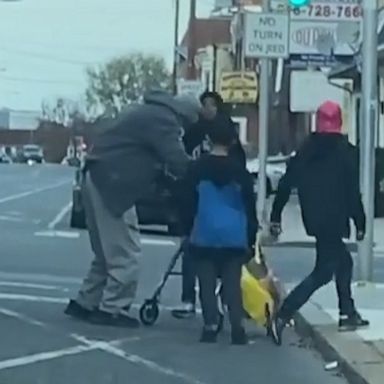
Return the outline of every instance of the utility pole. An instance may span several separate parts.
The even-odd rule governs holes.
[[[178,54],[179,36],[179,27],[180,5],[180,0],[175,0],[175,6],[174,27],[174,36],[173,67],[172,82],[173,90],[173,94],[176,95],[177,93],[177,76],[178,62],[178,58],[179,52]]]
[[[363,0],[363,34],[362,57],[362,80],[361,131],[360,140],[361,186],[363,202],[367,218],[366,235],[365,239],[359,246],[359,265],[360,279],[363,281],[372,281],[373,273],[374,222],[374,200],[375,166],[375,133],[377,132],[378,120],[378,55],[377,51],[378,45],[377,27],[378,23],[377,0]]]
[[[188,65],[187,72],[187,78],[190,80],[195,80],[196,74],[195,62],[196,48],[196,0],[190,0],[190,12],[188,32],[188,48],[187,61]]]
[[[259,121],[258,144],[259,148],[258,155],[259,162],[258,183],[257,210],[258,218],[263,230],[265,230],[268,222],[267,213],[267,208],[266,204],[267,200],[267,183],[266,170],[268,151],[268,138],[269,132],[268,128],[269,122],[269,70],[270,61],[266,58],[260,58],[260,85],[259,108]],[[263,0],[263,12],[269,12],[269,0]]]

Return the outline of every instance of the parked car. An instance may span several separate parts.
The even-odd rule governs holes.
[[[172,178],[164,176],[163,172],[159,172],[159,176],[157,181],[149,191],[137,202],[136,207],[140,225],[154,225],[167,226],[169,234],[176,235],[178,224],[176,210],[173,204],[172,193]],[[72,208],[70,222],[71,228],[86,229],[86,224],[85,214],[81,192],[81,187],[83,179],[83,173],[81,167],[78,167],[75,173],[75,177],[72,192]]]
[[[159,170],[159,175],[157,181],[149,191],[137,202],[136,207],[140,225],[156,225],[167,226],[169,235],[178,235],[178,224],[176,208],[174,202],[173,195],[174,182],[172,178],[166,175],[164,171]],[[81,193],[82,173],[80,166],[76,171],[73,189],[73,202],[71,218],[71,227],[82,229],[86,227],[84,209],[82,203]],[[267,165],[267,194],[269,195],[277,191],[278,184],[280,179],[284,174],[286,169],[286,163],[289,157],[270,158]],[[259,164],[258,159],[247,160],[247,169],[255,176],[255,192],[257,192],[257,179],[259,168]]]
[[[42,147],[38,145],[29,144],[23,146],[19,154],[19,158],[20,162],[25,163],[33,162],[38,163],[43,163],[44,161],[44,155]]]
[[[269,196],[277,191],[278,185],[281,178],[286,172],[286,165],[289,157],[279,158],[279,161],[268,159],[267,164],[266,170],[267,178],[267,196]],[[247,160],[247,168],[249,172],[255,177],[254,189],[256,193],[258,189],[258,177],[260,164],[259,163],[259,158]]]
[[[6,154],[4,153],[0,153],[0,163],[3,164],[11,164],[13,162],[11,158]]]

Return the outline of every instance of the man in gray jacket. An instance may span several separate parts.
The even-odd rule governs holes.
[[[182,127],[197,120],[200,107],[198,100],[188,96],[174,96],[162,91],[154,91],[145,96],[143,104],[132,107],[111,122],[107,128],[97,138],[86,162],[83,192],[87,223],[91,244],[95,257],[76,299],[70,301],[65,311],[67,315],[89,321],[95,324],[129,327],[134,328],[140,323],[127,315],[136,293],[141,249],[135,204],[142,195],[155,181],[159,167],[165,166],[170,173],[177,177],[183,175],[188,163],[188,158],[181,140]]]

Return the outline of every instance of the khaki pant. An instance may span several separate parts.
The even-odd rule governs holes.
[[[83,187],[83,197],[91,246],[95,256],[87,276],[84,281],[77,298],[79,304],[90,310],[97,308],[110,313],[116,314],[128,312],[136,293],[138,281],[139,265],[139,259],[141,252],[138,222],[135,206],[127,211],[121,218],[114,217],[105,206],[88,172]]]

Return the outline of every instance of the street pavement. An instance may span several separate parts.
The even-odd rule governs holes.
[[[0,232],[1,238],[0,277],[0,384],[27,384],[85,384],[116,384],[129,382],[141,384],[164,383],[190,384],[237,383],[241,384],[268,382],[272,384],[345,384],[345,380],[336,372],[329,372],[324,369],[325,362],[313,351],[306,340],[302,340],[289,329],[283,347],[277,348],[264,335],[264,331],[249,324],[250,345],[243,347],[230,347],[228,331],[224,333],[217,345],[202,345],[197,342],[201,324],[200,316],[193,320],[177,321],[170,316],[168,309],[178,303],[180,294],[180,281],[176,278],[171,279],[164,292],[160,320],[152,327],[133,330],[99,327],[69,319],[62,314],[68,298],[75,294],[92,258],[86,232],[71,230],[68,225],[73,171],[65,166],[41,165],[31,166],[5,165],[0,167]],[[159,280],[172,254],[177,248],[177,239],[162,236],[143,234],[142,270],[139,291],[134,312],[151,293]],[[290,248],[268,250],[267,255],[274,268],[288,282],[296,282],[310,267],[312,255],[311,250],[301,251]]]

